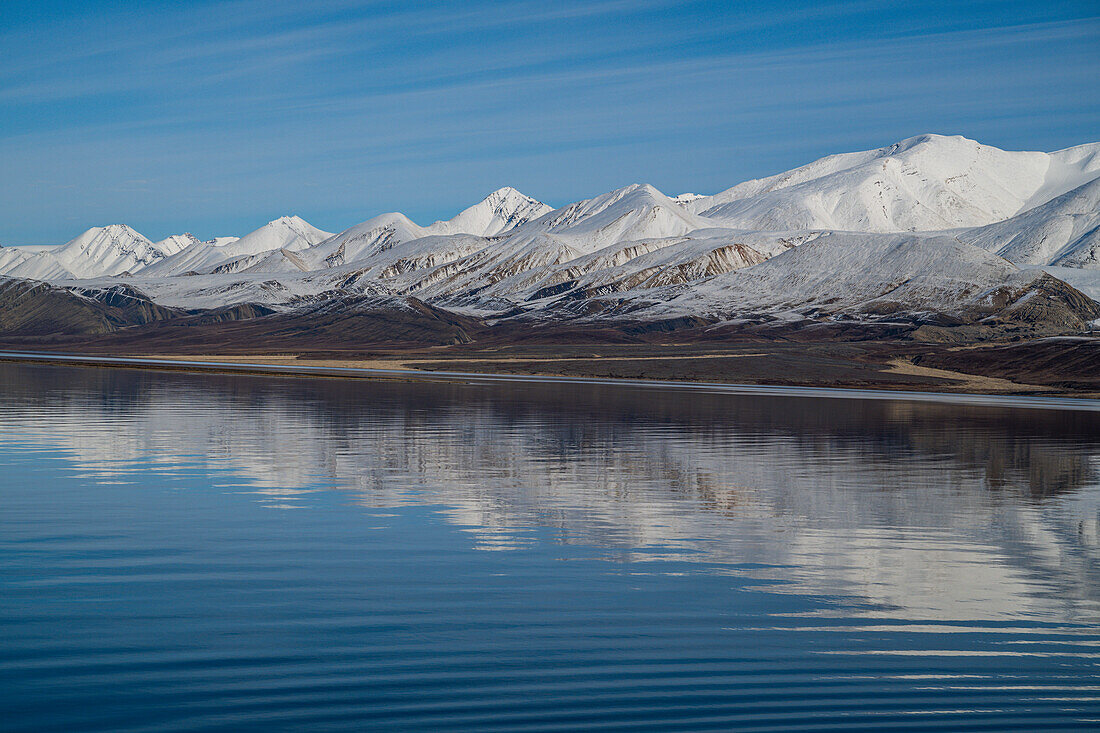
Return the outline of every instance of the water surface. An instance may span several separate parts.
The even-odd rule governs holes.
[[[259,377],[0,364],[0,730],[924,730],[1080,730],[1100,721],[1100,569],[1100,412],[924,402],[739,394],[568,383],[412,383]]]

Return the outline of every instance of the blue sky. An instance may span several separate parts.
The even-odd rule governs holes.
[[[634,182],[649,182],[668,193],[717,191],[749,178],[775,173],[834,152],[872,148],[923,132],[962,134],[1002,148],[1051,150],[1100,139],[1100,7],[1093,2],[679,2],[658,0],[522,1],[453,3],[233,0],[225,2],[0,2],[0,244],[61,243],[89,226],[125,222],[154,239],[187,230],[201,237],[244,233],[283,214],[298,214],[323,229],[337,231],[383,211],[401,210],[423,223],[446,217],[507,184],[556,206]]]

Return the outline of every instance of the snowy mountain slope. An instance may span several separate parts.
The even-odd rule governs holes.
[[[665,300],[659,292],[648,296],[655,312],[682,314],[712,314],[730,318],[749,313],[786,312],[802,314],[853,312],[947,310],[969,304],[993,287],[1041,276],[1040,272],[1024,273],[1002,258],[950,237],[906,234],[874,235],[859,233],[832,233],[787,251],[760,264],[718,276],[695,288],[686,289]]]
[[[681,236],[693,231],[717,226],[714,222],[690,212],[649,184],[633,184],[602,195],[559,208],[515,230],[515,235],[534,235],[540,233],[552,233],[555,238],[584,253],[589,253],[618,242]]]
[[[619,243],[681,237],[691,232],[712,227],[713,223],[686,211],[650,185],[634,184],[598,197],[561,207],[501,235],[487,239],[483,246],[458,259],[447,258],[445,263],[421,274],[408,287],[436,295],[467,295],[481,291],[499,282],[536,269],[559,265]],[[434,244],[448,250],[448,245],[441,239]]]
[[[876,150],[830,156],[785,173],[743,183],[724,192],[689,203],[690,210],[737,228],[765,230],[821,229],[874,232],[929,231],[988,225],[1046,202],[1100,175],[1100,142],[1052,153],[1008,152],[957,136],[922,135]]]
[[[281,248],[272,251],[243,256],[215,267],[212,273],[230,273],[247,272],[280,273],[305,272],[310,270],[309,266],[299,253],[289,249]]]
[[[59,280],[70,279],[74,276],[67,270],[48,252],[27,252],[16,248],[0,247],[0,274],[11,277],[38,280]]]
[[[645,264],[654,260],[667,263],[670,251],[680,253],[690,241],[686,236],[660,239],[616,243],[592,253],[545,267],[518,273],[497,282],[477,293],[480,297],[491,296],[516,302],[584,296],[592,287],[599,287],[605,291],[615,290],[617,284],[632,277],[645,278],[652,269]]]
[[[960,240],[996,253],[1014,263],[1025,265],[1048,265],[1074,267],[1100,268],[1100,175],[1091,181],[1057,197],[1048,202],[1002,222],[963,232],[958,235]]]
[[[420,226],[398,211],[373,217],[334,236],[303,253],[300,263],[277,257],[247,264],[248,271],[281,272],[300,265],[309,270],[339,267],[353,262],[370,268],[383,262],[367,262],[408,242],[423,240],[415,249],[420,253],[412,258],[433,264],[448,258],[447,253],[457,249],[468,251],[469,236],[488,237],[512,230],[550,211],[550,207],[507,186],[495,191],[479,203],[466,209],[450,220],[438,221],[427,227]],[[446,237],[458,237],[453,245]],[[437,246],[440,252],[432,251]]]
[[[96,277],[137,272],[166,258],[168,253],[128,226],[115,224],[104,227],[94,227],[50,253],[64,268],[78,278]],[[169,249],[175,245],[170,242]]]
[[[425,271],[414,271],[406,280],[411,291],[420,293],[425,297],[458,297],[468,301],[492,285],[524,273],[534,273],[548,267],[573,260],[586,253],[572,247],[551,233],[525,232],[499,241],[492,241],[471,254]]]
[[[198,242],[183,250],[150,266],[141,272],[143,277],[167,277],[200,273],[211,269],[219,263],[225,261],[225,257],[221,247],[216,247],[205,242]]]
[[[241,238],[235,237],[217,237],[207,240],[199,240],[194,234],[188,233],[172,235],[155,243],[156,247],[167,255],[170,256],[199,243],[211,246],[218,247],[234,243]]]
[[[697,231],[687,236],[617,243],[590,254],[573,257],[548,265],[510,273],[499,268],[493,269],[473,280],[452,279],[427,286],[422,294],[449,302],[454,298],[461,305],[473,305],[479,300],[518,304],[541,301],[543,305],[559,299],[575,300],[608,293],[696,282],[724,272],[756,264],[814,235],[777,235],[757,233],[733,233],[719,229]]]
[[[885,312],[912,313],[979,307],[982,294],[1044,277],[1038,270],[1023,274],[1007,259],[1024,267],[1100,267],[1100,144],[1084,145],[1050,154],[1005,152],[963,138],[928,135],[875,150],[831,156],[778,176],[747,182],[712,197],[684,193],[671,199],[650,185],[636,184],[553,210],[511,188],[500,189],[451,219],[422,227],[400,213],[382,214],[332,236],[295,217],[279,218],[240,239],[224,238],[203,242],[186,233],[152,243],[126,226],[90,230],[61,248],[47,252],[0,251],[0,273],[56,281],[91,278],[100,289],[122,281],[140,288],[158,303],[199,309],[251,302],[290,311],[316,299],[360,296],[405,297],[493,317],[640,314],[650,318],[707,313],[725,318],[746,314],[873,318]]]
[[[495,236],[513,229],[552,211],[551,207],[510,187],[505,187],[493,192],[479,203],[464,210],[448,221],[438,221],[426,228],[430,233],[443,235],[452,234],[470,234],[484,237]]]
[[[437,235],[420,238],[399,244],[357,261],[348,266],[340,268],[338,277],[345,286],[373,281],[394,292],[411,292],[421,286],[427,274],[484,249],[491,242],[487,238],[466,234],[462,235]]]
[[[288,216],[274,220],[241,238],[220,244],[213,242],[196,242],[159,263],[145,274],[167,276],[194,273],[206,274],[218,267],[234,260],[282,249],[292,251],[305,250],[333,236],[314,227],[297,216]]]
[[[332,288],[331,282],[310,282],[292,273],[277,275],[266,273],[228,273],[197,275],[182,277],[145,276],[140,274],[127,280],[128,284],[143,292],[156,303],[169,307],[196,309],[211,309],[248,303],[258,304],[275,308],[288,306],[300,298],[313,296]],[[106,288],[118,281],[114,277],[80,281],[79,286],[85,288]]]
[[[593,295],[603,292],[619,292],[676,286],[688,288],[718,275],[756,265],[790,249],[821,236],[818,232],[782,233],[734,232],[719,229],[693,231],[683,242],[639,255],[611,268],[589,267],[577,283]],[[576,271],[583,263],[579,260],[567,264],[569,270]]]
[[[220,245],[218,249],[236,256],[261,253],[283,248],[292,251],[305,250],[333,236],[333,234],[320,230],[297,216],[284,216],[271,222],[231,243]]]
[[[156,248],[168,256],[176,254],[191,246],[202,242],[191,233],[183,233],[185,234],[172,235],[155,243]]]
[[[402,214],[394,212],[380,215],[367,220],[327,239],[303,254],[303,259],[311,269],[335,267],[366,258],[402,243],[427,236],[429,232]]]

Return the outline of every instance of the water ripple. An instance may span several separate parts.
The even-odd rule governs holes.
[[[677,731],[1082,730],[1100,719],[1100,413],[985,404],[845,399],[562,383],[400,384],[0,365],[0,730],[163,731],[228,730],[646,730]]]

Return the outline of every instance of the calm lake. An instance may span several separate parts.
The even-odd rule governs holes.
[[[687,389],[579,384],[394,382],[146,372],[134,370],[0,364],[0,731],[366,730],[529,731],[1079,730],[1100,725],[1100,412],[924,402],[716,393]]]

